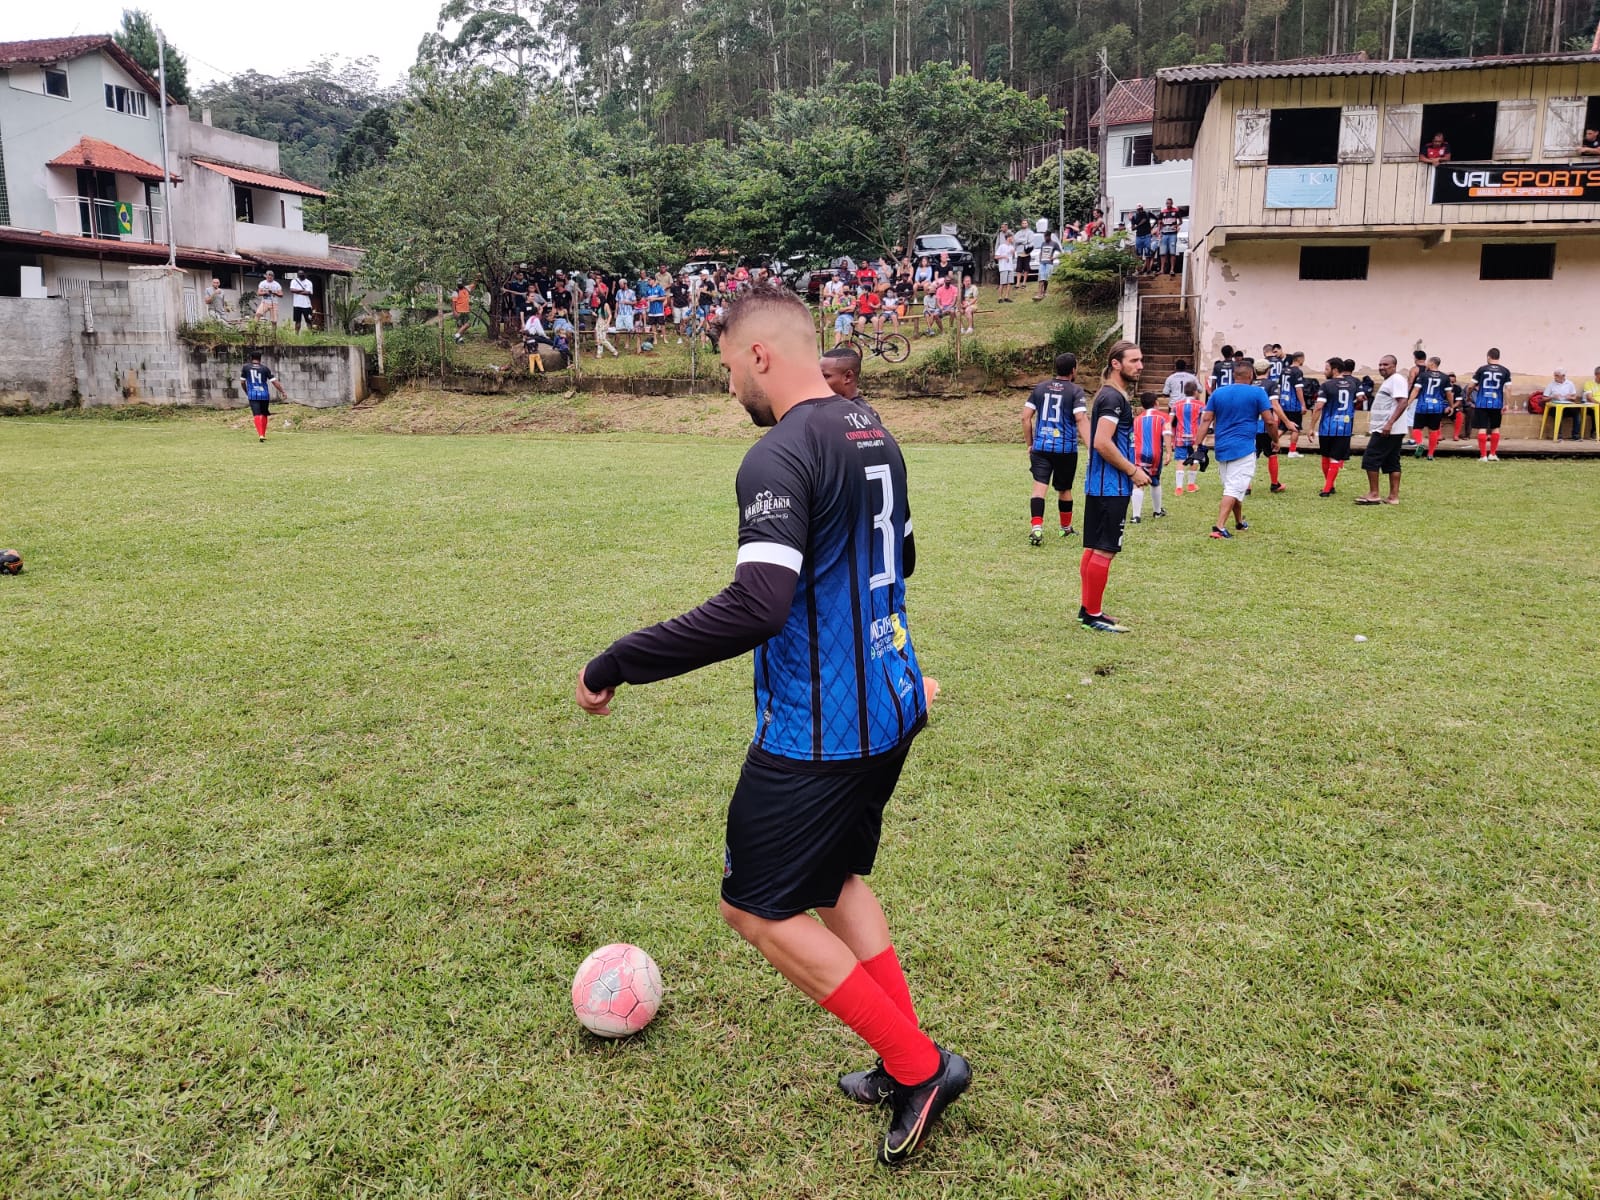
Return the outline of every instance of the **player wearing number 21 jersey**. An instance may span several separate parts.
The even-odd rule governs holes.
[[[878,1053],[880,1064],[839,1079],[846,1096],[866,1104],[889,1100],[891,1115],[878,1158],[891,1166],[912,1154],[939,1113],[968,1086],[967,1060],[936,1045],[920,1027],[883,912],[864,878],[874,868],[883,816],[914,738],[926,723],[931,682],[923,678],[912,641],[905,594],[915,557],[905,464],[898,446],[869,406],[831,393],[818,365],[811,314],[802,301],[780,287],[758,286],[744,292],[728,306],[718,350],[735,396],[766,433],[747,453],[737,475],[738,547],[733,583],[698,609],[616,641],[581,671],[575,699],[588,713],[606,715],[618,684],[657,681],[754,649],[755,730],[729,807],[721,892],[723,918],[797,987],[860,1035]]]

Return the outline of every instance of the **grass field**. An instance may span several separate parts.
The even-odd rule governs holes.
[[[679,438],[427,438],[293,431],[262,444],[214,421],[6,421],[0,542],[24,550],[27,573],[0,581],[0,1196],[832,1197],[1591,1196],[1600,1191],[1600,633],[1600,493],[1586,464],[1445,462],[1409,469],[1403,506],[1372,510],[1315,498],[1316,459],[1285,464],[1290,494],[1253,501],[1248,535],[1211,543],[1217,480],[1130,533],[1106,605],[1137,632],[1114,639],[1075,628],[1077,544],[1025,547],[1025,458],[1014,446],[911,446],[918,539],[911,631],[945,692],[892,804],[877,875],[928,1029],[972,1058],[976,1082],[916,1161],[892,1176],[870,1162],[883,1119],[838,1097],[833,1077],[867,1058],[846,1030],[787,986],[716,917],[724,808],[750,728],[748,662],[621,694],[611,720],[584,718],[569,700],[579,664],[616,635],[699,602],[730,575],[738,443]],[[587,950],[618,938],[645,945],[662,964],[668,1004],[648,1032],[622,1045],[593,1040],[571,1018],[566,987]]]

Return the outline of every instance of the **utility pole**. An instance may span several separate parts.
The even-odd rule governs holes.
[[[1065,172],[1064,168],[1065,142],[1065,136],[1058,141],[1058,221],[1056,229],[1058,237],[1065,228]]]
[[[160,136],[162,155],[162,177],[161,184],[169,255],[167,266],[176,268],[176,251],[170,163],[167,132],[167,87],[164,51],[164,36],[158,26],[156,32],[158,48],[158,70],[160,94],[158,101],[160,120]]]
[[[1098,206],[1104,215],[1108,212],[1109,205],[1106,193],[1107,183],[1107,155],[1109,151],[1107,143],[1107,122],[1106,118],[1107,80],[1109,73],[1108,56],[1106,48],[1102,46],[1099,53],[1099,116],[1100,143],[1099,150]],[[1105,230],[1109,233],[1109,221]]]
[[[1398,20],[1398,0],[1392,0],[1387,57],[1390,61],[1394,60],[1395,54],[1396,32]]]

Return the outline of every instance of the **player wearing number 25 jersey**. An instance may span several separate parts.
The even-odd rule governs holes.
[[[723,918],[802,991],[852,1028],[879,1054],[880,1064],[839,1079],[846,1096],[867,1104],[889,1100],[892,1114],[878,1156],[886,1165],[903,1161],[971,1078],[966,1060],[937,1046],[920,1027],[882,909],[864,879],[875,864],[884,812],[914,738],[926,722],[928,701],[906,610],[906,581],[916,565],[905,465],[898,446],[870,406],[831,394],[818,364],[810,311],[782,288],[759,286],[743,292],[727,309],[718,351],[736,397],[766,433],[746,454],[737,476],[739,527],[734,582],[691,613],[621,638],[582,669],[575,698],[586,711],[604,716],[620,682],[649,683],[754,649],[755,732],[729,807],[722,884]]]

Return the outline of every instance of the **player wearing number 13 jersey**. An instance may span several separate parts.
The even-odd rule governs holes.
[[[818,365],[811,315],[803,302],[781,287],[759,286],[743,292],[726,310],[719,350],[734,394],[766,434],[747,454],[736,478],[740,520],[734,581],[723,592],[687,614],[622,638],[583,668],[575,697],[584,710],[604,716],[619,683],[650,683],[754,649],[756,731],[729,807],[722,888],[722,916],[799,989],[844,1021],[879,1053],[878,1065],[840,1078],[845,1095],[864,1103],[891,1102],[890,1124],[878,1154],[884,1164],[903,1162],[971,1078],[965,1058],[941,1049],[921,1030],[882,910],[863,877],[873,869],[884,811],[915,735],[926,724],[928,694],[912,643],[904,584],[916,565],[904,461],[896,442],[866,404],[831,394]]]

